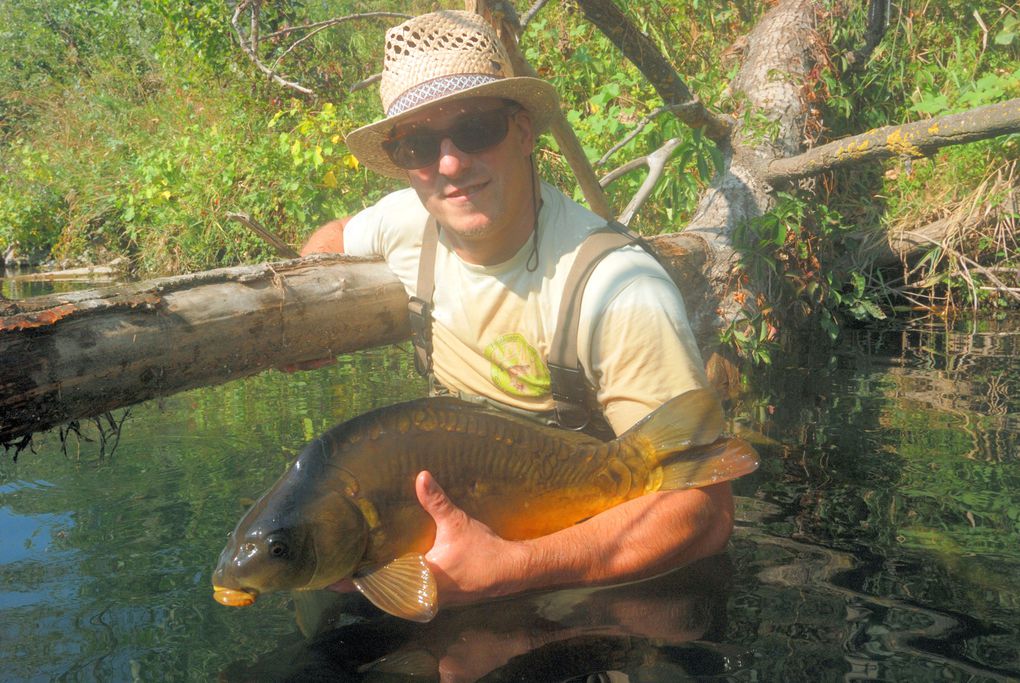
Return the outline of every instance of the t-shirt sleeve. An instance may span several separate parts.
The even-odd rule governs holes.
[[[682,296],[676,286],[648,254],[633,254],[628,258],[618,258],[611,264],[601,263],[593,274],[592,281],[603,272],[594,292],[586,289],[585,298],[594,293],[596,299],[589,324],[588,349],[579,344],[582,363],[596,389],[596,396],[611,426],[619,434],[667,400],[691,389],[708,386],[703,362],[687,318]]]
[[[372,257],[382,257],[395,275],[400,279],[409,294],[413,291],[417,277],[417,267],[423,229],[428,217],[427,213],[413,190],[405,189],[387,195],[378,202],[364,209],[353,216],[344,228],[344,252],[353,256]]]

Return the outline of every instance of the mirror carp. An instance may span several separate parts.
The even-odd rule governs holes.
[[[545,535],[577,523],[625,501],[658,490],[694,488],[734,479],[757,469],[759,456],[747,441],[722,435],[725,418],[713,391],[698,388],[669,400],[615,440],[603,442],[583,434],[546,426],[451,397],[426,398],[377,409],[338,425],[308,444],[285,473],[239,521],[222,552],[212,578],[215,600],[227,606],[251,605],[260,594],[282,590],[316,590],[347,578],[376,606],[396,616],[417,621],[429,621],[438,611],[435,585],[424,557],[434,540],[436,526],[417,501],[413,484],[419,471],[429,470],[455,504],[508,540],[521,540]]]

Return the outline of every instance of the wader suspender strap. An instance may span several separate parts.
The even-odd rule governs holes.
[[[432,372],[432,307],[435,282],[434,272],[439,234],[439,228],[436,219],[430,216],[424,229],[415,296],[410,297],[408,304],[412,341],[415,352],[414,359],[416,371],[427,378]]]
[[[583,429],[589,424],[591,417],[588,405],[588,385],[577,355],[577,341],[582,297],[588,280],[598,263],[607,255],[618,248],[632,244],[644,245],[640,238],[617,221],[610,221],[606,227],[590,234],[581,245],[565,284],[556,326],[547,361],[550,377],[551,391],[555,402],[556,420],[561,427],[576,430]]]

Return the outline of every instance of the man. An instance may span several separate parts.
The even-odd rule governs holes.
[[[413,19],[389,31],[380,91],[386,118],[351,132],[346,142],[366,168],[407,181],[410,187],[387,196],[349,220],[327,223],[311,237],[302,252],[330,251],[383,256],[412,296],[419,293],[419,265],[435,264],[422,280],[434,284],[431,363],[433,383],[451,393],[541,417],[554,407],[546,358],[555,334],[564,285],[582,241],[606,222],[537,179],[532,155],[537,135],[548,126],[558,104],[552,85],[535,78],[512,77],[507,54],[485,21],[471,12],[440,11]],[[651,576],[721,551],[732,531],[733,503],[729,485],[655,493],[634,499],[563,531],[525,542],[508,542],[457,508],[427,471],[415,480],[418,499],[437,524],[437,538],[426,558],[437,578],[440,606],[465,603],[537,589],[626,581]],[[678,290],[654,259],[635,245],[616,250],[597,264],[583,292],[576,350],[597,405],[617,435],[671,397],[708,384]],[[434,256],[421,255],[427,223],[440,231]]]

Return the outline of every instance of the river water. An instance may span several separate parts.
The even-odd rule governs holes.
[[[379,614],[359,599],[344,608],[339,627],[308,641],[297,631],[289,595],[266,596],[249,609],[226,608],[212,601],[209,576],[227,535],[245,509],[283,470],[305,441],[339,420],[424,393],[406,348],[390,347],[344,357],[333,367],[290,375],[272,372],[227,385],[188,392],[131,408],[117,445],[88,421],[62,443],[56,431],[36,437],[33,450],[0,461],[0,677],[4,680],[440,680],[532,681],[673,681],[685,678],[755,681],[899,680],[933,681],[1020,680],[1020,320],[948,328],[850,331],[836,349],[802,355],[755,381],[760,386],[732,407],[736,417],[764,435],[761,470],[736,482],[738,522],[728,553],[651,581],[597,590],[561,591],[443,612],[429,625],[412,624]]]

